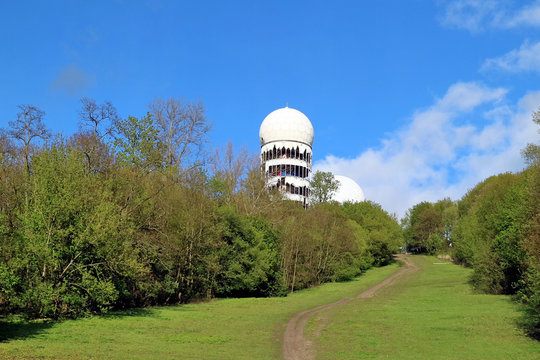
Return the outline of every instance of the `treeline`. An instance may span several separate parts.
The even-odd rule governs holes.
[[[531,336],[540,338],[540,145],[529,144],[523,153],[529,165],[526,169],[518,173],[506,173],[491,177],[478,184],[455,203],[447,199],[434,203],[423,202],[410,209],[404,221],[404,234],[408,248],[413,251],[431,253],[449,253],[458,262],[474,269],[471,281],[475,288],[483,292],[493,294],[509,294],[525,306],[524,324]],[[540,111],[533,114],[533,120],[540,126]]]
[[[32,106],[21,106],[17,117],[0,136],[0,315],[20,314],[29,317],[73,317],[120,308],[181,303],[200,298],[284,295],[289,292],[325,282],[351,279],[370,267],[389,263],[402,243],[402,231],[395,218],[371,202],[343,205],[321,203],[304,210],[299,204],[282,200],[280,194],[268,192],[257,158],[244,152],[235,155],[232,147],[209,154],[202,151],[210,127],[201,104],[171,99],[154,101],[146,116],[120,119],[111,103],[98,104],[90,99],[83,99],[80,114],[80,130],[68,138],[53,136],[46,129],[43,112]]]

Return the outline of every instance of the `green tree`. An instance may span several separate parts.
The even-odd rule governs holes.
[[[110,104],[98,105],[92,100],[83,100],[81,130],[66,143],[62,139],[33,150],[28,167],[9,137],[0,134],[0,310],[3,314],[21,313],[29,317],[76,317],[84,314],[105,312],[109,309],[185,302],[191,299],[218,296],[270,296],[330,281],[349,280],[373,265],[381,265],[392,261],[392,255],[402,244],[401,230],[396,221],[377,205],[368,202],[343,206],[329,200],[337,187],[331,173],[319,173],[323,190],[320,194],[320,202],[306,210],[296,202],[282,200],[280,196],[268,192],[265,177],[256,158],[244,152],[234,154],[231,146],[219,154],[220,160],[207,174],[205,167],[194,164],[189,171],[181,171],[186,158],[179,132],[164,133],[168,121],[155,127],[152,117],[118,119]],[[107,123],[113,123],[115,139],[108,135]],[[187,152],[193,154],[197,145],[192,141]]]
[[[525,196],[525,207],[529,216],[523,230],[521,244],[526,253],[526,270],[523,274],[519,284],[518,299],[525,305],[524,324],[529,334],[537,339],[540,339],[540,145],[536,144],[529,144],[523,153],[530,166],[526,171],[527,175],[527,186]],[[540,126],[540,111],[533,113],[533,121]]]
[[[216,294],[222,296],[264,296],[280,294],[283,289],[283,279],[280,267],[280,259],[277,238],[277,234],[266,221],[258,217],[246,217],[239,214],[230,206],[220,208],[224,232],[222,240],[225,246],[221,247],[218,253],[220,265],[223,270],[216,279]]]
[[[497,225],[500,214],[500,210],[507,192],[517,181],[520,176],[510,173],[506,173],[491,177],[478,184],[465,195],[458,203],[458,207],[459,219],[454,228],[452,238],[455,259],[460,262],[474,267],[474,263],[479,262],[482,257],[480,254],[487,255],[482,258],[487,261],[497,260],[492,256],[487,256],[491,251],[492,242],[495,238],[497,233]],[[485,268],[489,269],[491,265],[486,265]],[[492,290],[496,292],[501,290]]]
[[[318,203],[329,202],[332,198],[335,193],[339,188],[340,184],[338,180],[335,179],[333,174],[329,172],[318,171],[314,173],[312,178],[310,182],[310,201],[313,203]]]
[[[103,312],[138,293],[148,294],[148,268],[135,241],[135,230],[127,209],[118,204],[115,192],[119,188],[116,177],[107,182],[99,175],[88,171],[84,165],[83,155],[75,149],[66,147],[62,142],[56,142],[49,149],[34,154],[28,202],[28,206],[22,207],[19,217],[21,224],[10,236],[11,250],[15,252],[14,256],[3,256],[7,261],[7,267],[0,270],[4,282],[10,284],[16,283],[16,287],[8,287],[9,301],[3,305],[14,312],[21,312],[31,317],[70,317],[91,312]]]
[[[146,116],[139,119],[135,117],[131,116],[123,120],[118,120],[115,125],[115,132],[119,135],[116,139],[114,143],[117,150],[117,158],[120,163],[129,166],[148,171],[160,170],[163,168],[164,152],[164,148],[159,139],[159,130],[154,126],[152,116],[148,113]]]
[[[370,260],[370,265],[381,266],[393,262],[393,254],[399,252],[399,249],[404,246],[404,242],[403,231],[395,218],[389,214],[378,204],[368,201],[356,203],[345,203],[342,207],[343,211],[348,218],[356,222],[365,231],[367,249]]]
[[[442,236],[445,241],[445,246],[450,246],[454,227],[458,220],[458,207],[456,203],[453,202],[442,210],[442,218],[443,232]]]
[[[55,317],[87,311],[86,301],[92,298],[101,298],[100,305],[109,306],[114,300],[110,283],[94,284],[90,290],[91,278],[82,264],[91,256],[82,233],[87,227],[88,211],[91,200],[92,184],[86,176],[78,155],[67,150],[60,142],[48,150],[33,156],[32,187],[30,193],[29,204],[21,215],[22,226],[18,235],[22,246],[19,261],[13,265],[22,278],[21,293],[14,300],[14,305],[33,315]],[[81,283],[83,276],[86,283]]]
[[[442,227],[442,214],[435,208],[434,204],[427,202],[422,202],[410,208],[403,221],[404,227],[404,234],[407,246],[407,250],[416,253],[427,253],[434,254],[441,244],[436,244],[436,236],[434,239],[432,236],[441,234],[443,230]]]
[[[458,208],[455,202],[448,198],[445,198],[434,203],[426,202],[422,202],[409,209],[406,216],[402,221],[403,228],[408,250],[413,252],[434,254],[440,251],[448,251],[451,243],[452,234],[458,218]]]
[[[522,150],[522,154],[527,162],[532,165],[536,163],[536,164],[540,162],[540,145],[531,143],[529,143],[526,147],[526,148]],[[540,110],[537,110],[537,111],[533,113],[532,118],[533,122],[540,126]],[[540,132],[540,128],[538,131]]]

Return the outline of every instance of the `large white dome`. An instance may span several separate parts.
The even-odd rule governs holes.
[[[314,129],[309,119],[301,112],[293,108],[285,107],[271,112],[263,121],[260,127],[260,140],[262,145],[275,141],[297,141],[312,146],[314,134]]]
[[[339,175],[335,175],[334,178],[340,182],[339,189],[335,193],[331,199],[340,203],[349,202],[355,203],[364,201],[365,199],[364,193],[361,187],[352,179],[348,177]]]

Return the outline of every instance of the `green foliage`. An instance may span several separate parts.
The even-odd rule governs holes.
[[[473,277],[473,282],[479,290],[494,293],[514,293],[513,285],[519,278],[522,270],[519,263],[523,260],[523,253],[520,249],[518,238],[523,222],[520,218],[524,215],[522,205],[523,199],[518,188],[522,176],[507,173],[488,178],[466,194],[464,198],[459,202],[460,216],[452,239],[455,246],[455,256],[458,261],[473,266],[475,273]]]
[[[2,277],[10,286],[2,286],[2,293],[6,298],[4,309],[8,311],[22,311],[30,316],[46,316],[50,317],[75,316],[89,312],[103,312],[117,303],[120,292],[117,287],[140,274],[139,254],[129,245],[133,232],[123,210],[109,200],[107,184],[96,176],[86,172],[80,154],[58,142],[48,150],[34,156],[31,190],[28,195],[29,205],[18,214],[22,227],[11,235],[17,246],[8,257],[4,252],[4,259],[8,265],[11,273]]]
[[[279,216],[287,220],[281,225],[282,265],[287,288],[292,291],[329,281],[345,281],[357,276],[373,265],[384,265],[393,261],[392,253],[397,252],[402,243],[401,229],[395,220],[385,212],[376,204],[368,202],[354,204],[320,203],[305,210],[296,205],[281,209]]]
[[[407,250],[416,253],[420,253],[435,254],[442,251],[447,251],[451,243],[451,239],[458,214],[458,209],[455,203],[447,198],[434,203],[426,202],[422,202],[414,206],[408,211],[407,215],[402,221],[404,228],[404,235],[407,246]]]
[[[531,143],[528,143],[526,148],[522,150],[522,154],[526,161],[531,165],[538,165],[540,162],[540,145]],[[540,110],[533,113],[532,119],[536,124],[540,126]],[[540,134],[540,129],[538,131]]]
[[[525,315],[523,319],[523,325],[531,336],[539,340],[540,340],[540,272],[538,268],[538,264],[535,266],[531,266],[520,281],[520,289],[518,293],[517,299],[525,305]]]
[[[4,264],[0,264],[0,305],[4,305],[9,302],[9,300],[13,298],[16,294],[16,288],[20,283],[20,278],[14,273],[13,269]]]
[[[149,114],[139,119],[130,115],[127,119],[116,121],[116,130],[120,136],[116,139],[114,144],[118,150],[117,155],[118,160],[123,164],[141,169],[150,170],[161,169],[163,165],[163,158],[164,146],[159,140],[159,130],[154,126],[152,116]]]
[[[283,279],[280,268],[280,259],[277,244],[277,235],[271,228],[264,219],[254,217],[252,218],[242,216],[229,206],[220,209],[223,227],[223,240],[225,244],[218,253],[220,266],[222,270],[215,279],[217,296],[234,296],[238,297],[251,296],[266,296],[279,294],[283,287]]]
[[[377,204],[370,201],[366,201],[358,203],[345,203],[343,206],[343,213],[349,218],[357,223],[365,232],[364,242],[367,252],[366,256],[370,259],[375,266],[381,266],[393,262],[393,254],[397,253],[404,244],[403,233],[395,218],[391,216]]]
[[[194,164],[189,170],[182,168],[181,160],[184,146],[196,149],[203,134],[192,134],[183,144],[180,132],[164,134],[163,123],[156,127],[151,116],[119,120],[109,103],[104,113],[92,101],[86,101],[84,110],[86,131],[75,134],[67,143],[60,139],[32,153],[27,162],[21,160],[6,137],[0,138],[0,315],[18,314],[31,318],[65,318],[105,312],[114,309],[189,302],[194,299],[221,297],[274,296],[331,281],[350,280],[371,267],[391,263],[402,242],[401,229],[395,220],[377,205],[369,202],[342,206],[335,203],[325,203],[338,186],[331,174],[321,174],[321,203],[306,209],[296,202],[284,201],[275,193],[268,192],[265,176],[245,152],[235,155],[230,144],[222,162],[211,172]],[[177,145],[164,147],[160,140],[168,137]],[[204,116],[193,114],[199,128],[204,125]],[[111,131],[103,129],[103,120],[114,123]]]
[[[313,175],[310,184],[310,199],[312,203],[318,203],[329,202],[334,194],[339,188],[340,182],[336,180],[331,172],[316,171]]]

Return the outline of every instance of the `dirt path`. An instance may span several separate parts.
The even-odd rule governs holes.
[[[283,352],[285,360],[311,360],[315,358],[315,353],[311,342],[304,337],[304,329],[308,321],[313,315],[326,310],[352,301],[355,298],[344,298],[335,302],[310,309],[297,314],[289,321],[284,335]],[[399,255],[395,257],[406,265],[405,266],[380,283],[365,291],[356,296],[356,299],[369,298],[373,296],[378,290],[392,282],[396,278],[404,274],[417,271],[418,267],[414,264],[408,261],[404,255]],[[325,324],[323,322],[322,326],[317,329],[316,334],[320,334]]]

